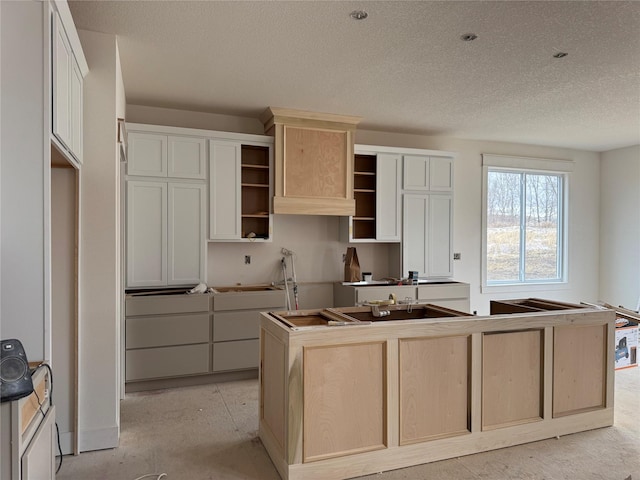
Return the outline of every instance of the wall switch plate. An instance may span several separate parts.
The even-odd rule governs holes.
[[[456,260],[460,260],[461,258],[461,253],[454,253],[453,255],[453,259]]]
[[[251,256],[249,255],[245,255],[244,259],[244,263],[247,264],[247,265],[251,263]]]

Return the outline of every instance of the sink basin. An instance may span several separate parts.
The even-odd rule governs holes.
[[[266,291],[279,290],[279,288],[277,287],[266,285],[259,285],[247,286],[237,285],[239,286],[219,287],[212,287],[214,293],[254,292],[261,292]]]
[[[411,320],[431,318],[453,317],[460,316],[460,312],[451,311],[447,309],[433,305],[413,305],[410,312],[407,306],[400,306],[380,307],[380,311],[388,311],[389,314],[376,317],[371,310],[366,311],[352,312],[345,313],[346,316],[350,317],[362,322],[392,321],[399,320]]]

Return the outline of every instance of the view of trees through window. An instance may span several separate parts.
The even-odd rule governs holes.
[[[551,280],[560,280],[562,276],[561,263],[562,175],[541,173],[534,173],[489,169],[487,184],[487,283],[516,283]]]

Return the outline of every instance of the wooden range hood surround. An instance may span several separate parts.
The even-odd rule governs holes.
[[[310,112],[276,107],[269,107],[260,118],[267,134],[275,137],[275,185],[273,203],[273,214],[298,214],[346,216],[355,215],[355,203],[353,191],[354,147],[355,130],[362,117]]]

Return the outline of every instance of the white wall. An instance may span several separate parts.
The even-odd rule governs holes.
[[[118,189],[119,175],[119,163],[116,146],[116,113],[117,55],[116,36],[79,30],[80,39],[90,69],[84,84],[84,160],[82,169],[81,216],[81,241],[82,249],[81,272],[82,277],[80,326],[79,419],[80,451],[117,447],[119,432],[120,294],[119,230],[120,226]]]
[[[45,318],[45,246],[46,196],[49,171],[48,135],[45,143],[44,133],[49,127],[45,120],[44,55],[43,4],[39,2],[0,2],[0,59],[1,63],[0,120],[1,195],[0,202],[0,247],[1,283],[0,312],[0,338],[18,338],[24,345],[29,361],[51,360],[47,357],[50,341],[49,320]]]
[[[600,173],[601,183],[601,216],[600,231],[601,241],[600,274],[600,300],[615,306],[622,306],[636,310],[640,296],[640,146],[625,148],[602,153]]]
[[[457,152],[455,163],[454,208],[454,251],[462,254],[461,260],[454,262],[454,279],[471,284],[471,308],[481,314],[489,313],[489,299],[535,296],[574,302],[598,300],[599,246],[599,153],[556,148],[493,142],[471,141],[442,137],[434,137],[356,130],[356,143],[363,144],[430,149]],[[491,295],[481,293],[481,202],[482,176],[481,153],[486,153],[574,160],[576,165],[570,179],[569,206],[569,281],[568,286],[519,289]],[[338,217],[275,215],[273,244],[245,243],[210,243],[208,247],[208,284],[213,285],[225,285],[237,283],[258,283],[281,280],[280,261],[280,249],[284,247],[296,252],[296,271],[299,282],[341,282],[343,275],[342,255],[350,244],[340,242]],[[127,105],[128,120],[143,123],[158,123],[160,118],[167,125],[224,130],[237,123],[234,117],[208,116],[202,121],[205,114]],[[355,244],[362,269],[373,272],[374,278],[387,277],[393,270],[397,250],[385,244]],[[251,265],[244,265],[244,255],[252,255]],[[245,133],[262,133],[252,130]]]

